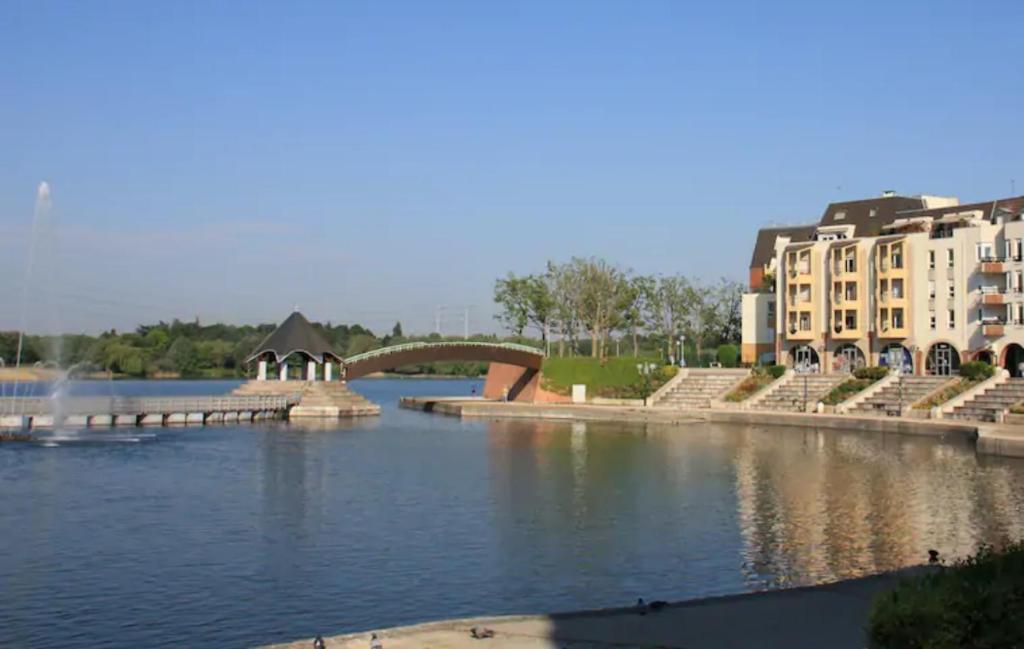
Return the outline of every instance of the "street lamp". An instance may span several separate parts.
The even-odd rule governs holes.
[[[679,367],[686,367],[686,363],[685,359],[684,348],[685,336],[681,334],[678,340],[679,350]],[[698,363],[699,365],[699,358]]]
[[[651,376],[658,366],[654,363],[639,363],[636,365],[638,373],[644,378],[644,390],[643,392],[644,406],[648,405],[647,401],[651,392]]]
[[[811,363],[807,359],[797,364],[794,369],[797,374],[803,377],[803,397],[802,410],[805,414],[807,412],[808,390],[808,376],[811,372]]]

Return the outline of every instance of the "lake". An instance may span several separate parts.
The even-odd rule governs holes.
[[[399,395],[468,395],[479,381],[365,380],[351,386],[384,408],[380,418],[345,421],[144,429],[157,437],[145,443],[85,443],[0,446],[0,596],[0,646],[120,647],[245,646],[469,615],[541,612],[632,604],[637,599],[681,599],[827,581],[920,563],[931,547],[950,557],[973,551],[979,543],[1024,538],[1024,461],[976,456],[971,445],[915,437],[702,423],[682,426],[531,421],[467,421],[396,408]],[[228,392],[237,382],[96,382],[73,386],[77,394],[211,394]]]

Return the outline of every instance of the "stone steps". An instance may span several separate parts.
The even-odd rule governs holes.
[[[1024,379],[1010,379],[1003,383],[992,387],[977,395],[972,399],[956,407],[949,418],[987,421],[997,421],[1015,404],[1024,400]]]
[[[793,374],[784,384],[780,385],[771,393],[753,405],[751,409],[797,412],[803,411],[804,405],[804,376]],[[806,403],[808,407],[817,403],[835,387],[847,379],[848,375],[807,375],[806,380]]]
[[[659,406],[685,409],[706,409],[710,407],[712,401],[721,397],[743,378],[742,374],[733,373],[725,374],[701,373],[688,376],[682,379],[668,392],[659,400]]]
[[[902,404],[904,408],[908,407],[924,398],[950,381],[950,377],[942,376],[915,376],[903,378],[902,399]],[[855,413],[872,414],[898,409],[901,403],[900,392],[900,385],[895,381],[857,405],[851,412]]]
[[[380,408],[357,393],[350,390],[346,383],[342,382],[265,381],[249,381],[235,390],[232,394],[243,396],[266,395],[286,395],[301,394],[299,402],[291,411],[290,416],[298,418],[305,417],[331,418],[335,417],[379,414]]]

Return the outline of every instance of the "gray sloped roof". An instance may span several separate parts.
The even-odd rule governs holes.
[[[331,346],[321,333],[315,329],[305,317],[299,312],[295,311],[258,345],[247,360],[249,362],[264,354],[273,353],[278,363],[296,352],[304,353],[319,363],[323,363],[326,357],[334,358],[340,362],[342,358],[335,353]]]

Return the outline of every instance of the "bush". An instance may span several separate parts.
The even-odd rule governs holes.
[[[772,365],[766,367],[766,371],[775,379],[779,378],[784,375],[787,369],[785,365]]]
[[[736,367],[739,359],[739,350],[736,345],[730,344],[723,344],[718,347],[717,352],[717,361],[724,367]]]
[[[845,381],[830,391],[821,401],[827,405],[836,405],[873,384],[875,380],[854,378]]]
[[[961,376],[973,381],[982,380],[992,377],[995,372],[995,368],[984,361],[972,361],[961,364],[959,372]]]
[[[882,379],[889,373],[889,368],[878,366],[876,367],[865,367],[854,370],[853,376],[858,379],[868,379],[875,381]]]
[[[903,647],[935,649],[970,647],[981,649],[1024,646],[1024,617],[1019,614],[1024,608],[1024,543],[1017,542],[998,551],[984,545],[977,554],[940,571],[919,578],[904,580],[895,589],[876,598],[869,618],[868,633],[870,646],[878,648]]]
[[[666,382],[670,380],[676,376],[679,371],[679,367],[674,365],[665,365],[660,368],[660,372],[663,380]]]

